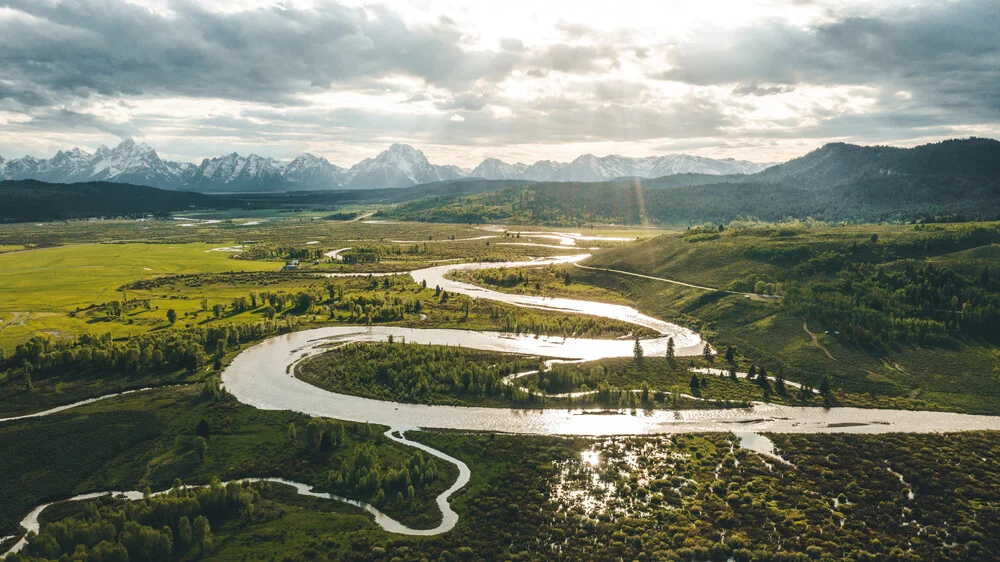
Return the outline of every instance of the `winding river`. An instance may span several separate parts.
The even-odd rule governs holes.
[[[317,328],[273,337],[240,353],[222,373],[223,386],[241,402],[265,410],[289,410],[311,415],[389,426],[388,437],[459,466],[459,479],[436,500],[444,516],[441,525],[432,529],[412,529],[386,516],[370,505],[310,491],[306,485],[283,481],[305,494],[347,501],[374,513],[376,523],[392,533],[430,535],[448,532],[459,519],[447,500],[468,482],[470,473],[464,462],[404,437],[407,429],[428,428],[552,435],[628,435],[685,432],[735,432],[746,447],[773,457],[772,445],[760,432],[805,433],[872,433],[905,432],[920,433],[971,430],[1000,430],[1000,417],[937,412],[842,408],[797,407],[758,403],[744,409],[676,410],[576,410],[495,408],[417,405],[375,400],[331,392],[305,383],[292,375],[295,364],[334,345],[350,342],[386,341],[389,337],[406,343],[460,346],[474,349],[536,355],[568,360],[587,360],[632,356],[634,342],[629,339],[586,339],[490,333],[460,330],[349,326]],[[667,338],[674,337],[677,355],[701,354],[704,342],[691,330],[643,314],[627,306],[567,299],[507,294],[447,278],[450,271],[502,267],[533,267],[581,261],[587,254],[518,262],[457,264],[443,265],[409,272],[415,280],[453,292],[535,309],[588,314],[630,322],[660,332],[661,337],[640,341],[646,356],[663,356]],[[37,530],[37,516],[45,506],[40,506],[21,523],[28,529]],[[30,416],[49,415],[74,406],[69,405]]]

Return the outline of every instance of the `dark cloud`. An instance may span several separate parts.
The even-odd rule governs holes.
[[[311,10],[268,8],[225,14],[206,10],[192,2],[171,4],[172,13],[165,15],[119,0],[45,2],[37,0],[11,0],[6,5],[31,17],[0,18],[0,65],[7,85],[0,94],[32,105],[47,94],[36,92],[35,102],[25,93],[40,90],[56,97],[71,97],[162,94],[249,100],[279,104],[292,102],[295,95],[351,84],[355,80],[399,73],[420,77],[430,83],[456,88],[481,79],[500,80],[512,70],[517,60],[510,53],[466,52],[460,48],[461,33],[449,21],[421,27],[408,26],[387,8],[354,9],[328,3]]]
[[[949,109],[979,119],[990,116],[997,119],[1000,97],[1000,8],[995,0],[972,0],[910,10],[879,18],[849,18],[813,28],[803,28],[781,22],[773,22],[732,32],[707,29],[695,34],[695,41],[670,46],[663,52],[672,67],[655,77],[698,85],[742,83],[733,93],[740,94],[782,93],[758,89],[757,83],[769,83],[771,89],[801,85],[860,85],[895,91],[908,91],[923,104]]]

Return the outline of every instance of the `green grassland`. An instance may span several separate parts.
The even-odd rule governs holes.
[[[94,244],[57,247],[0,255],[0,286],[5,287],[0,307],[0,347],[7,347],[40,333],[60,337],[92,331],[111,331],[117,336],[125,336],[137,330],[126,325],[112,324],[93,326],[88,319],[71,317],[69,314],[92,304],[125,299],[119,289],[122,285],[141,279],[170,274],[237,271],[263,271],[276,269],[275,264],[231,260],[228,253],[212,251],[213,245],[202,243],[183,244]]]

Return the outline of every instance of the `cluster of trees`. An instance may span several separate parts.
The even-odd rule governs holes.
[[[246,250],[234,256],[239,259],[252,260],[283,259],[281,260],[320,260],[324,258],[323,252],[323,248],[313,247],[306,248],[298,247],[285,247],[279,246],[275,247],[257,246]]]
[[[419,313],[422,309],[422,305],[419,299],[406,298],[401,296],[390,296],[387,292],[381,295],[374,291],[368,294],[353,294],[342,298],[334,304],[330,311],[331,319],[337,309],[348,313],[348,321],[357,322],[363,321],[367,324],[378,322],[388,322],[402,320],[407,313]]]
[[[536,313],[526,310],[515,313],[489,302],[477,302],[477,307],[490,317],[501,331],[519,334],[552,334],[579,337],[597,337],[613,334],[623,335],[638,332],[644,336],[653,332],[629,323],[582,315],[555,315],[551,313]]]
[[[367,263],[379,263],[385,255],[401,255],[400,247],[395,245],[388,246],[378,245],[373,246],[364,246],[356,247],[340,254],[343,263],[349,265]]]
[[[328,481],[331,489],[337,492],[350,494],[356,497],[370,497],[373,504],[382,505],[389,503],[403,504],[413,501],[419,490],[444,478],[444,474],[439,471],[434,459],[425,459],[422,452],[418,451],[408,457],[400,469],[391,468],[385,469],[381,466],[375,446],[371,444],[361,444],[356,446],[351,455],[342,462],[338,470],[329,470]]]
[[[7,562],[41,562],[49,560],[69,560],[91,562],[123,562],[134,561],[167,562],[181,558],[190,551],[202,553],[212,545],[212,527],[234,518],[253,521],[258,492],[247,484],[232,482],[224,485],[215,477],[207,487],[187,488],[178,479],[167,493],[152,495],[147,489],[141,501],[101,500],[87,503],[82,515],[47,524],[37,536],[29,534],[28,543],[22,552],[6,557]]]
[[[265,321],[253,323],[237,323],[224,326],[212,326],[148,333],[134,336],[125,341],[114,341],[109,333],[101,335],[84,334],[72,340],[58,340],[38,335],[16,346],[11,354],[0,349],[0,371],[24,374],[29,388],[32,375],[59,375],[97,370],[105,372],[132,373],[149,369],[184,369],[193,370],[224,354],[228,346],[234,346],[293,330],[295,324],[293,318],[281,322]]]
[[[925,263],[907,263],[903,268],[860,263],[847,265],[832,280],[815,280],[792,287],[787,292],[785,305],[795,314],[814,318],[854,342],[862,345],[884,348],[902,343],[941,344],[951,335],[963,334],[995,341],[1000,337],[1000,289],[991,282],[989,270],[984,268],[973,278],[953,270]]]
[[[493,397],[497,398],[510,397],[512,388],[501,381],[506,375],[523,370],[520,359],[500,354],[472,351],[449,347],[398,343],[351,343],[304,362],[298,369],[301,377],[325,388],[334,388],[341,392],[382,399],[426,403],[455,403],[460,399]]]

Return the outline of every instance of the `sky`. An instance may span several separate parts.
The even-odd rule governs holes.
[[[288,159],[309,151],[345,167],[400,141],[421,149],[433,163],[472,167],[488,156],[510,161],[570,160],[581,154],[641,156],[682,153],[770,162],[785,161],[833,141],[911,146],[953,137],[1000,137],[1000,0],[858,2],[842,0],[557,1],[553,0],[359,2],[232,0],[0,0],[0,157],[49,156],[58,150],[77,146],[88,150],[129,137],[152,145],[163,158],[193,162],[234,151]]]

